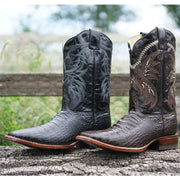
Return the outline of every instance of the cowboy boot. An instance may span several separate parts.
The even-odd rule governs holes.
[[[112,42],[107,36],[102,33],[92,30],[86,30],[68,40],[65,44],[63,49],[64,57],[64,66],[63,89],[62,110],[49,122],[41,126],[20,130],[15,131],[8,134],[4,139],[32,147],[54,149],[68,149],[73,147],[76,143],[75,137],[82,131],[104,129],[110,127],[111,123],[110,116],[109,101],[110,71],[112,47]]]
[[[178,144],[178,137],[176,134],[177,128],[177,124],[175,102],[175,37],[171,32],[165,29],[156,28],[149,33],[142,33],[131,40],[129,44],[130,58],[131,63],[130,68],[130,106],[128,114],[123,117],[113,126],[104,130],[82,132],[81,135],[76,137],[76,139],[90,144],[109,149],[126,152],[141,152],[147,149],[151,144],[160,150],[176,149]]]

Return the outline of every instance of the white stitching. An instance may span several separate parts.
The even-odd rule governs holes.
[[[167,45],[175,52],[176,51],[174,47],[171,43],[168,42]]]
[[[153,42],[148,44],[143,50],[138,58],[136,63],[132,65],[130,65],[131,70],[132,69],[135,69],[137,65],[138,66],[141,62],[142,58],[146,52],[148,50],[153,46],[157,44],[158,42],[158,40],[157,40],[153,41]],[[171,43],[167,43],[167,44],[173,51],[174,52],[175,52],[175,48],[174,47]]]
[[[141,62],[142,58],[146,52],[148,50],[153,46],[157,44],[158,42],[158,40],[156,40],[152,42],[147,45],[140,54],[140,56],[138,58],[136,63],[132,65],[130,65],[130,67],[131,69],[135,69],[137,65],[139,65]]]

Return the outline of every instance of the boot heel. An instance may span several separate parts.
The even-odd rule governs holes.
[[[177,149],[178,147],[178,136],[165,136],[167,137],[162,137],[157,140],[159,141],[158,150],[162,151],[160,150],[168,150]]]

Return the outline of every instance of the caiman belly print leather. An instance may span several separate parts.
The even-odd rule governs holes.
[[[109,128],[103,130],[82,132],[76,139],[102,147],[118,151],[133,152],[141,152],[147,149],[152,144],[158,143],[158,147],[160,150],[173,149],[177,148],[178,140],[178,136],[176,135],[177,127],[175,96],[175,37],[170,31],[163,28],[156,28],[148,33],[140,33],[140,35],[135,42],[131,41],[129,42],[130,64],[130,70],[129,113],[119,120],[116,124]]]
[[[64,57],[64,64],[63,91],[62,110],[49,122],[41,126],[25,129],[15,131],[8,134],[5,139],[25,145],[38,148],[61,149],[68,149],[73,147],[76,143],[75,137],[83,131],[104,129],[110,127],[111,123],[109,105],[109,95],[111,60],[112,46],[112,42],[107,36],[100,32],[92,30],[86,30],[66,41],[63,51]]]

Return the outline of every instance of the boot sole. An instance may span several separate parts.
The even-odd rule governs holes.
[[[76,137],[76,140],[82,141],[86,143],[98,146],[102,148],[108,149],[116,151],[125,152],[132,152],[137,153],[145,151],[150,145],[152,145],[150,146],[156,145],[155,148],[159,150],[168,150],[177,149],[178,147],[178,137],[177,135],[171,136],[167,136],[158,138],[153,140],[149,143],[146,145],[142,147],[122,147],[109,144],[102,142],[92,138],[80,135]]]
[[[45,149],[69,149],[73,148],[76,144],[78,142],[74,142],[68,145],[58,145],[42,144],[34,142],[21,139],[16,137],[10,136],[6,135],[8,136],[6,136],[3,138],[9,141],[17,143],[30,147]]]

